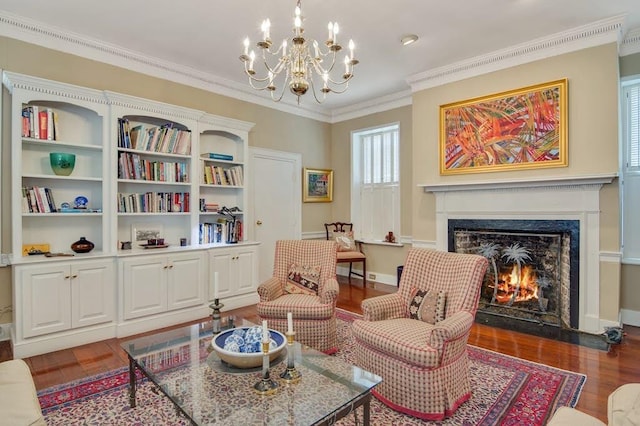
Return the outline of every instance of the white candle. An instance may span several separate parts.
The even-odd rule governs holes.
[[[267,326],[267,322],[268,321],[264,320],[262,322],[262,341],[266,343],[267,342],[269,342],[269,334]]]
[[[287,317],[287,326],[288,324],[287,333],[289,334],[293,333],[293,322],[292,313],[290,312],[288,312]]]
[[[218,293],[218,273],[217,270],[214,274],[214,284],[213,282],[214,299],[218,299],[219,298]]]

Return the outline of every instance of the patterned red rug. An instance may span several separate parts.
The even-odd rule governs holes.
[[[444,425],[544,425],[557,407],[562,405],[575,406],[587,376],[531,362],[475,347],[469,347],[473,396],[460,407],[452,418],[433,424]],[[38,395],[48,425],[176,425],[189,424],[184,419],[176,416],[175,410],[167,398],[157,394],[147,381],[141,381],[137,394],[138,407],[134,409],[129,408],[127,396],[128,368],[124,368],[40,391]],[[429,423],[395,412],[374,399],[371,408],[371,425],[416,425]],[[357,315],[343,310],[338,310],[338,346],[342,349],[335,355],[353,363],[353,342],[350,324]],[[348,417],[337,424],[352,424],[354,418]]]

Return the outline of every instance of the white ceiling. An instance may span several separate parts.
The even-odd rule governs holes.
[[[349,0],[303,0],[302,6],[306,36],[322,42],[327,36],[326,24],[336,20],[340,25],[339,39],[345,48],[350,38],[356,43],[356,56],[360,61],[348,91],[343,94],[331,94],[321,107],[324,111],[344,108],[384,96],[409,92],[407,77],[606,19],[624,15],[623,37],[628,30],[640,28],[640,0],[485,0],[461,1],[392,0],[383,1]],[[1,0],[0,14],[29,22],[44,33],[69,32],[78,38],[106,44],[109,49],[126,50],[130,56],[136,54],[189,69],[226,88],[248,92],[246,80],[238,57],[242,50],[242,41],[248,35],[254,43],[260,35],[260,22],[267,17],[272,22],[271,37],[275,45],[291,34],[294,0],[119,0],[99,1],[77,0]],[[421,38],[415,43],[403,48],[399,38],[408,33],[415,33]],[[308,93],[301,100],[301,108],[316,108],[315,102]],[[287,101],[295,104],[295,97],[285,94]]]

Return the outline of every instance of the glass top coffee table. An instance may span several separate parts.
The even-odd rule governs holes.
[[[371,390],[382,381],[380,377],[349,364],[334,356],[330,356],[298,343],[294,343],[295,366],[302,376],[298,383],[289,383],[279,379],[280,373],[287,368],[286,351],[270,364],[271,377],[280,382],[275,394],[261,395],[252,388],[262,377],[261,368],[238,369],[221,361],[211,347],[211,341],[213,337],[211,320],[200,323],[125,341],[121,345],[129,357],[129,401],[132,408],[136,406],[136,370],[142,371],[173,403],[182,415],[197,425],[219,424],[224,425],[314,425],[333,424],[337,420],[351,413],[357,416],[356,408],[363,406],[363,423],[368,426],[371,395]],[[235,318],[235,327],[255,325],[245,320]]]

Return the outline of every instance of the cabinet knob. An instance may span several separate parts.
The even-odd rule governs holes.
[[[65,279],[69,279],[70,277],[71,276],[67,275],[63,278]]]
[[[70,277],[74,279],[78,277],[78,275],[76,274],[75,274]]]
[[[168,265],[164,265],[163,269],[167,269],[168,267]]]
[[[173,268],[173,264],[170,264],[169,267],[169,269],[172,269]]]
[[[262,226],[262,221],[260,220],[259,219],[256,223],[256,225],[260,226],[261,224]]]

